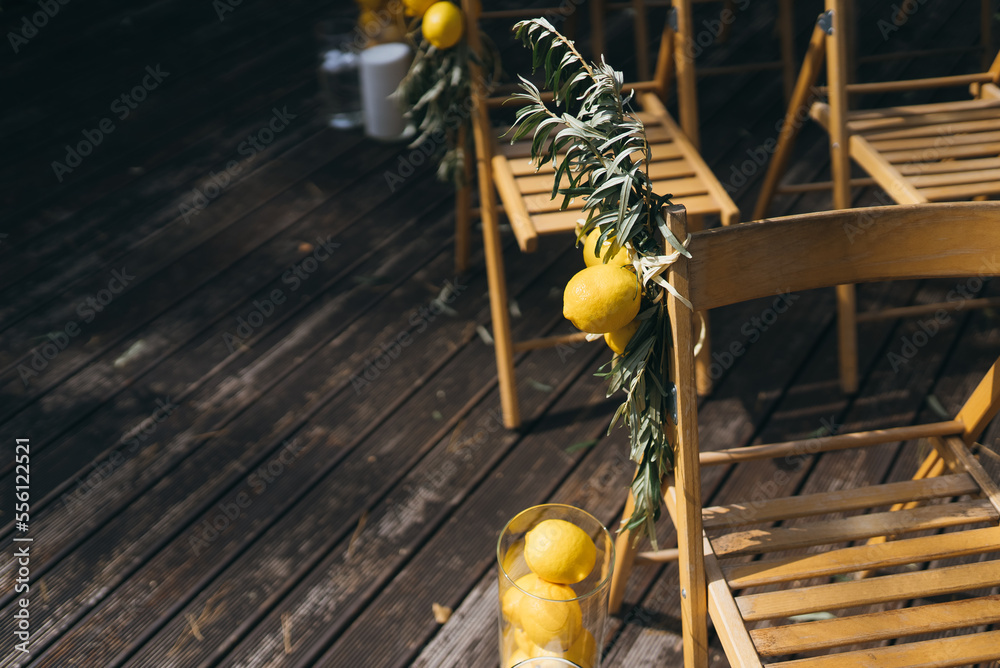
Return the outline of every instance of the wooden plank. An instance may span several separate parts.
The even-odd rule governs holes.
[[[704,527],[711,529],[772,522],[788,519],[885,506],[911,501],[920,501],[937,498],[977,494],[981,488],[970,475],[964,473],[928,479],[896,482],[853,490],[841,490],[823,493],[771,499],[749,503],[739,503],[705,508],[703,512]]]
[[[698,151],[698,144],[676,124],[667,112],[661,101],[654,94],[646,93],[642,99],[644,107],[656,114],[675,138],[674,144],[680,151],[682,156],[688,161],[698,177],[707,190],[708,194],[726,225],[738,222],[739,212],[728,193],[708,166]],[[697,214],[693,200],[690,207],[687,200],[680,195],[675,203],[680,203],[688,208],[688,213]],[[664,188],[669,188],[669,184],[664,184]]]
[[[907,178],[916,188],[925,188],[935,186],[958,185],[966,184],[995,182],[1000,180],[1000,168],[992,168],[954,172],[931,174],[915,174]]]
[[[991,261],[985,251],[970,248],[969,239],[975,239],[988,248],[1000,247],[1000,229],[993,223],[1000,214],[1000,205],[992,202],[930,204],[922,207],[877,207],[803,215],[793,220],[771,220],[768,225],[743,225],[695,233],[689,245],[692,267],[699,279],[692,287],[693,303],[698,310],[710,309],[744,300],[839,284],[923,277],[954,277],[977,274]],[[768,266],[768,260],[778,245],[791,251],[784,263]],[[851,226],[865,237],[863,248],[854,243],[845,226]],[[945,215],[953,223],[945,228],[939,224]],[[762,268],[759,272],[741,271],[746,266]],[[864,250],[865,262],[858,262],[858,254]],[[701,280],[701,276],[710,276],[712,280]]]
[[[319,497],[328,499],[323,503],[354,503],[354,517],[361,513],[357,494],[368,494],[371,480],[360,472],[370,469],[372,452],[356,452],[357,446],[377,428],[384,430],[385,436],[376,438],[372,443],[377,443],[380,456],[384,456],[385,448],[406,446],[406,456],[391,464],[383,461],[382,470],[406,471],[410,465],[424,454],[421,449],[412,447],[413,439],[431,438],[434,443],[445,437],[444,446],[449,446],[450,440],[445,438],[486,392],[480,392],[464,403],[435,400],[436,406],[449,417],[439,422],[425,410],[418,409],[418,415],[408,412],[394,414],[399,405],[413,396],[413,392],[402,393],[393,403],[377,410],[389,411],[382,418],[370,412],[375,408],[366,393],[356,393],[342,408],[333,398],[344,393],[351,385],[350,376],[364,366],[364,358],[368,356],[372,338],[365,337],[360,341],[349,332],[323,351],[322,356],[307,355],[298,361],[296,373],[282,379],[282,386],[304,394],[299,400],[291,399],[279,387],[260,397],[245,421],[230,426],[225,435],[217,437],[199,449],[194,459],[198,460],[204,457],[217,457],[224,462],[233,462],[233,450],[226,451],[239,441],[239,458],[253,456],[252,450],[269,447],[275,436],[281,441],[281,434],[297,430],[299,424],[313,416],[322,424],[337,424],[337,435],[333,435],[325,428],[309,432],[307,442],[312,445],[307,453],[300,455],[296,463],[297,471],[309,472],[308,476],[323,475],[333,469],[341,477],[336,485],[337,494],[319,491]],[[312,483],[302,480],[302,473],[278,477],[275,483],[267,485],[267,502],[259,501],[248,507],[241,519],[240,530],[226,532],[225,537],[217,540],[211,545],[214,563],[198,565],[191,548],[190,535],[196,535],[197,522],[184,531],[166,530],[154,532],[145,540],[130,541],[121,558],[129,559],[127,555],[145,547],[148,540],[159,539],[166,534],[175,536],[169,548],[155,550],[156,559],[147,564],[146,559],[138,558],[129,561],[134,567],[117,569],[113,578],[120,581],[139,565],[157,572],[153,577],[159,582],[167,582],[169,578],[179,578],[176,582],[196,583],[207,574],[204,570],[208,565],[213,573],[226,565],[227,561],[220,554],[242,552],[241,544],[268,528],[270,523],[257,514],[262,512],[273,518],[278,517],[283,507],[295,500],[311,488]],[[459,364],[468,371],[442,374],[434,373],[412,384],[414,389],[424,385],[427,379],[436,377],[438,381],[427,387],[431,396],[467,396],[469,386],[480,387],[480,382],[485,384],[495,371],[489,361],[491,354],[489,349],[479,346],[468,347],[472,334],[465,323],[452,320],[449,326],[453,336],[464,328],[467,335],[460,335],[459,344],[451,349],[470,349],[466,354],[474,356]],[[154,610],[164,611],[164,604],[172,608],[178,600],[177,591],[166,592],[169,587],[150,590],[143,584],[151,578],[141,576],[125,584],[136,595],[122,597],[105,603],[102,614],[110,615],[121,622],[137,614],[148,614],[149,606]],[[172,506],[162,495],[183,494],[182,508],[174,508],[174,521],[185,522],[188,511],[214,513],[212,506],[201,508],[204,504],[190,489],[184,494],[181,489],[167,491],[172,487],[185,487],[172,482],[172,474],[164,476],[157,484],[156,492],[147,492],[138,503],[126,510],[123,522],[153,502],[157,507],[157,518],[164,508]],[[246,462],[241,466],[210,466],[188,458],[176,473],[186,480],[197,481],[197,485],[210,484],[214,490],[229,490],[236,481],[246,481],[247,470],[256,470],[257,464]],[[265,562],[282,570],[288,559],[295,559],[301,546],[311,540],[325,540],[328,534],[316,531],[311,523],[317,516],[309,516],[302,519],[306,522],[301,540],[288,542],[286,527],[275,527],[273,535],[284,536],[278,544],[291,551],[285,558]],[[438,350],[430,358],[441,361],[434,365],[435,370],[453,359],[448,350],[450,337],[439,337],[440,333],[433,323],[425,323],[433,334],[421,334],[422,345],[430,345]],[[405,306],[387,309],[390,321],[387,331],[373,338],[377,340],[398,334],[401,321],[406,322],[407,310],[412,308],[415,300],[411,297],[402,301]],[[49,575],[49,588],[56,595],[56,583],[78,587],[87,582],[87,587],[97,586],[106,587],[113,577],[82,578],[54,579]],[[310,368],[321,368],[323,377],[328,379],[335,360],[339,360],[339,369],[333,377],[337,382],[328,390],[317,392],[314,384],[308,381]],[[215,484],[201,476],[192,476],[184,472],[201,466],[216,472],[214,476],[231,476],[235,479],[227,483],[216,480]],[[70,614],[76,615],[98,602],[100,597],[91,592],[86,594],[87,606],[71,598],[65,604],[73,607]],[[491,432],[499,430],[495,393],[493,400],[481,410],[495,417],[479,424],[493,427]],[[390,370],[411,368],[406,373],[412,373],[412,364],[421,365],[421,355],[408,356],[407,363],[397,359]],[[445,253],[439,253],[437,259],[438,265],[430,275],[447,274],[451,258]],[[240,584],[230,590],[240,600],[256,609],[256,603],[238,594],[247,583],[246,574],[241,572],[238,580]],[[332,512],[326,521],[349,533],[342,512]],[[85,568],[104,567],[100,560],[94,565],[78,556],[70,564],[62,563],[59,568],[87,565]],[[480,318],[483,314],[481,299],[464,307],[459,302],[453,305],[458,308],[475,307]],[[90,542],[91,550],[113,549],[114,541],[110,540],[101,545]],[[470,288],[473,294],[482,294],[484,285],[482,276]],[[289,405],[296,405],[294,421],[279,416],[287,412]],[[73,644],[65,638],[58,646],[68,653],[73,651]],[[285,367],[290,362],[279,355],[271,355],[277,359],[268,361]],[[268,576],[271,587],[282,586],[282,578]],[[333,414],[324,417],[323,405],[327,411],[347,410],[346,416]],[[121,651],[122,645],[116,644],[101,650],[107,653]],[[353,354],[345,354],[344,350],[334,350],[346,344],[358,351]],[[173,565],[165,570],[157,567],[165,558]],[[331,458],[330,443],[338,445],[337,456]],[[450,215],[442,219],[443,229],[448,230]],[[214,645],[202,645],[202,651],[211,651],[218,646]],[[350,467],[340,459],[349,455],[353,463]],[[122,634],[121,643],[134,641],[127,634]],[[382,483],[391,486],[395,483],[393,475]],[[232,619],[239,622],[251,613],[247,612]],[[185,574],[191,567],[200,570],[200,574]],[[574,253],[566,252],[566,259],[578,260]],[[321,459],[309,464],[309,458],[321,454]],[[79,629],[81,638],[87,635],[87,629]],[[560,374],[566,372],[561,362],[558,369]],[[521,327],[526,328],[529,321],[521,320]],[[539,375],[544,381],[555,382],[546,376]],[[245,447],[248,442],[255,443],[254,448]],[[107,531],[121,531],[105,525]],[[169,639],[170,646],[176,641],[177,636]],[[180,624],[186,624],[186,619],[180,618]],[[263,429],[262,423],[273,425]],[[226,638],[227,629],[219,640]],[[540,289],[547,290],[548,282]],[[201,587],[195,587],[190,596]],[[120,609],[123,604],[128,607],[124,610]],[[163,657],[163,650],[156,657]],[[415,348],[419,342],[415,337]],[[445,320],[439,319],[444,327]],[[444,395],[436,395],[440,390]]]
[[[931,136],[892,139],[874,138],[866,135],[865,139],[877,150],[884,153],[891,153],[908,150],[933,151],[939,148],[985,143],[995,143],[1000,140],[1000,131],[996,130],[987,131],[960,133],[953,132]]]
[[[873,148],[864,138],[858,135],[851,135],[850,140],[851,155],[899,204],[919,204],[927,201],[925,197],[905,179],[893,163],[898,162],[906,162],[906,160],[896,160],[892,158],[908,152],[881,153]],[[933,149],[933,159],[944,158],[943,149]],[[926,159],[927,152],[909,152],[913,156],[920,155],[922,159]]]
[[[804,454],[854,448],[937,435],[945,435],[957,433],[962,429],[962,424],[957,420],[951,421],[898,427],[847,434],[842,434],[771,444],[754,445],[741,448],[705,452],[701,454],[701,464],[706,465],[717,465],[757,459],[767,459],[786,456],[798,456]]]
[[[0,419],[7,418],[114,346],[165,309],[238,260],[242,256],[326,201],[309,189],[307,176],[326,184],[318,173],[323,173],[334,183],[344,183],[337,178],[352,168],[341,160],[325,164],[323,142],[307,142],[303,148],[272,162],[254,176],[229,190],[201,214],[199,226],[185,226],[180,216],[170,231],[143,240],[120,266],[113,265],[79,283],[60,295],[53,305],[25,319],[3,337],[3,350],[17,352],[9,360],[0,394],[3,398]],[[37,332],[62,330],[70,320],[78,323],[80,330],[86,329],[87,338],[65,349],[25,386],[15,367],[30,356]],[[135,278],[99,313],[92,313],[92,323],[86,323],[77,307],[89,295],[108,287],[112,270],[121,271],[122,266]],[[261,199],[251,197],[250,192],[258,192]],[[115,317],[127,311],[128,318]]]
[[[795,527],[751,530],[726,534],[713,539],[714,551],[721,557],[728,557],[796,549],[818,545],[842,543],[883,535],[891,535],[992,521],[1000,517],[988,500],[970,500],[946,504],[926,506],[904,511],[875,513],[800,525]]]
[[[948,160],[937,162],[922,162],[909,164],[894,165],[899,172],[907,176],[913,176],[928,175],[994,169],[1000,167],[1000,158],[984,158],[980,159]]]
[[[961,467],[965,469],[981,488],[981,492],[991,503],[996,511],[1000,514],[1000,484],[984,468],[978,459],[972,455],[968,447],[962,439],[952,437],[944,440]]]
[[[853,112],[849,124],[849,130],[866,136],[870,133],[877,135],[893,132],[923,132],[926,127],[944,126],[996,119],[998,111],[996,104],[985,103],[973,108],[957,108],[950,110],[922,111],[920,106],[911,108],[909,113],[898,114],[894,108],[866,112]],[[865,114],[866,118],[859,118],[858,114]]]
[[[508,219],[515,233],[519,246],[523,252],[534,252],[537,248],[537,240],[538,234],[533,224],[530,214],[531,203],[523,198],[519,191],[508,161],[505,157],[497,155],[493,157],[492,161],[494,181]]]
[[[488,111],[485,101],[488,95],[487,86],[479,59],[468,59],[472,106],[472,125],[485,261],[486,261],[496,366],[505,426],[514,428],[520,425],[520,410],[516,388],[508,295],[498,217],[497,195],[494,185],[494,171],[497,165],[497,153]],[[466,3],[465,32],[467,43],[473,53],[480,53],[480,33],[478,29],[477,12],[482,9]],[[519,226],[518,244],[524,249],[530,248],[536,237],[530,227],[530,222],[523,219],[523,211],[514,208],[512,225]]]
[[[408,601],[421,600],[454,604],[483,573],[495,567],[496,527],[524,508],[524,494],[543,500],[583,454],[567,455],[562,444],[583,437],[581,430],[591,431],[590,415],[602,395],[599,383],[576,383],[567,377],[560,392],[547,395],[546,402],[561,411],[572,410],[584,420],[563,429],[547,428],[557,417],[543,419],[538,430],[524,436],[510,431],[493,434],[484,445],[468,448],[473,460],[437,483],[433,472],[451,458],[448,437],[435,447],[437,456],[428,458],[407,475],[407,485],[373,508],[368,526],[348,560],[344,558],[348,540],[342,540],[252,633],[222,661],[221,666],[244,665],[282,654],[281,634],[273,632],[282,613],[290,614],[302,646],[293,659],[298,663],[321,665],[330,663],[333,657],[365,656],[370,665],[407,667],[426,639],[439,628],[431,614],[413,614]],[[420,503],[420,516],[401,523],[398,508],[412,498]],[[587,365],[582,355],[572,360],[575,374],[597,368],[591,356]],[[454,486],[472,497],[460,506],[450,498]],[[549,355],[549,372],[566,375],[558,358]],[[399,552],[404,545],[419,548],[413,558]],[[485,457],[491,464],[478,466],[473,477],[466,471]],[[385,583],[377,591],[370,587],[373,575]],[[336,613],[331,621],[328,602],[336,602]],[[376,594],[378,598],[367,606],[364,599]],[[448,518],[438,531],[434,526]],[[534,416],[543,413],[533,406]]]
[[[992,100],[975,100],[960,101],[886,107],[874,110],[865,110],[850,112],[849,119],[852,123],[852,129],[860,130],[872,127],[859,123],[854,125],[855,121],[867,121],[871,120],[884,122],[889,119],[904,119],[908,117],[919,116],[923,117],[929,114],[939,114],[968,111],[980,111],[986,109],[994,109],[999,106],[997,102]]]
[[[767,657],[833,648],[849,644],[874,642],[928,633],[987,625],[1000,622],[1000,596],[986,596],[980,598],[933,604],[848,617],[751,630],[750,634],[759,653]]]
[[[1000,358],[991,365],[983,378],[976,386],[972,394],[964,404],[958,414],[956,418],[964,423],[964,429],[962,435],[963,441],[970,444],[980,437],[988,424],[1000,409],[1000,393],[996,390],[1000,382]]]
[[[697,177],[684,179],[656,180],[657,191],[673,194],[675,199],[692,198],[707,195],[707,186]],[[547,192],[523,196],[524,207],[528,214],[548,213],[560,210],[564,198],[560,194],[554,199],[550,198],[551,190]],[[578,210],[583,208],[584,198],[575,198],[569,203],[568,210]]]
[[[650,163],[649,174],[652,179],[659,181],[678,179],[685,179],[694,176],[694,170],[686,160],[680,158],[665,160],[658,160]],[[519,191],[524,194],[534,194],[551,193],[553,181],[552,172],[538,174],[522,175],[517,178],[517,186]]]
[[[36,648],[46,643],[46,634],[59,633],[69,622],[93,607],[132,570],[141,565],[167,536],[176,536],[187,555],[194,555],[188,537],[176,535],[179,527],[170,525],[183,520],[187,510],[199,509],[206,501],[196,488],[215,479],[210,496],[219,494],[240,482],[247,484],[247,474],[259,465],[258,458],[276,444],[272,437],[289,429],[289,421],[281,417],[287,410],[280,387],[290,382],[299,385],[301,392],[310,393],[311,384],[302,380],[309,377],[308,354],[296,360],[295,355],[316,347],[315,336],[319,336],[320,350],[327,341],[328,332],[335,333],[338,319],[342,328],[347,324],[337,305],[358,310],[364,303],[377,304],[370,286],[354,285],[357,298],[349,305],[335,302],[306,321],[291,322],[270,341],[274,344],[296,328],[305,350],[286,344],[264,356],[257,366],[251,365],[241,370],[244,378],[258,387],[249,392],[236,387],[208,387],[205,395],[178,399],[186,405],[203,400],[210,418],[222,420],[223,433],[205,437],[206,425],[198,422],[206,415],[189,415],[190,424],[178,415],[158,426],[155,441],[149,441],[142,453],[127,458],[105,478],[87,489],[88,516],[85,522],[80,521],[76,504],[53,503],[37,512],[40,532],[37,537],[46,539],[46,547],[32,554],[37,558],[37,574],[45,577],[51,596],[53,618],[63,622],[38,629]],[[364,365],[371,339],[365,338],[363,343],[354,342],[355,354],[347,354],[335,344],[322,356],[323,377],[334,381],[333,392],[351,387],[350,376]],[[428,242],[438,246],[450,227],[450,215],[409,244],[410,261],[425,262]],[[79,574],[107,567],[112,558],[93,558],[92,552],[110,551],[127,561],[90,579]],[[311,400],[302,394],[298,403],[300,420],[324,403],[323,393],[312,392]],[[387,255],[385,271],[400,270],[400,282],[411,277],[403,262]],[[112,538],[96,543],[85,540],[104,527],[115,532]],[[140,521],[117,528],[116,514],[124,507],[124,517],[144,516]],[[412,294],[389,313],[403,314],[415,301]],[[250,423],[227,424],[254,402],[254,410],[244,416]],[[182,504],[171,513],[164,513],[172,498]],[[190,475],[191,468],[214,472],[212,476]],[[438,254],[441,267],[448,267],[449,257]],[[65,556],[66,546],[82,543],[75,551]],[[256,485],[248,493],[255,499],[262,490]],[[210,339],[217,351],[221,342],[216,334]],[[399,333],[399,324],[391,323],[389,332]],[[240,441],[234,451],[228,435]],[[324,455],[325,462],[337,461],[327,451]],[[197,486],[193,490],[178,480],[186,480]],[[194,449],[194,459],[182,459]],[[409,366],[397,360],[400,371]],[[143,589],[142,597],[154,593]],[[113,421],[111,429],[122,427]],[[358,418],[368,411],[358,410]],[[321,316],[333,317],[332,323]],[[343,282],[354,284],[345,276]]]
[[[496,145],[496,155],[501,155],[511,159],[522,158],[530,158],[531,140],[522,140],[512,144],[508,141],[498,141]],[[654,152],[662,152],[674,140],[670,131],[661,125],[651,125],[645,128],[646,136],[651,145]],[[564,154],[565,150],[559,153]]]
[[[952,304],[948,302],[939,302],[935,303],[891,308],[878,311],[859,313],[857,322],[869,322],[880,320],[906,318],[936,313],[942,309],[946,312]],[[988,308],[1000,306],[1000,297],[992,297],[990,298],[975,298],[966,300],[963,304],[963,308],[971,309]]]
[[[868,94],[901,92],[926,89],[935,89],[949,87],[967,86],[976,83],[985,83],[991,81],[992,77],[987,73],[976,73],[972,74],[954,75],[930,78],[880,82],[852,83],[847,85],[847,92],[853,94]],[[819,87],[822,93],[826,93],[826,87]]]
[[[515,157],[510,159],[511,170],[517,177],[535,174],[554,174],[555,170],[550,162],[538,168],[528,157]],[[651,158],[650,165],[660,162],[678,160],[683,154],[673,141],[651,144]]]
[[[751,668],[761,665],[759,654],[754,641],[745,624],[728,585],[723,576],[709,540],[705,538],[704,543],[706,575],[708,583],[708,603],[714,626],[725,649],[727,657],[731,662],[735,661],[737,666]]]
[[[936,640],[863,650],[824,657],[767,664],[769,668],[843,668],[869,666],[877,666],[881,668],[943,668],[966,665],[1000,658],[1000,631],[988,632]]]
[[[993,116],[978,120],[959,121],[948,123],[931,123],[924,125],[915,125],[901,129],[889,130],[882,130],[861,132],[865,138],[871,141],[923,137],[941,137],[966,133],[973,133],[1000,129],[1000,110]]]
[[[987,561],[922,571],[901,573],[865,579],[740,596],[736,600],[744,619],[751,621],[782,618],[812,612],[834,610],[911,599],[917,599],[988,588],[1000,585],[1000,561]]]
[[[731,588],[738,589],[849,573],[881,567],[890,567],[1000,551],[1000,528],[990,527],[914,538],[901,539],[883,543],[849,547],[807,555],[799,555],[778,559],[762,560],[745,563],[732,563],[722,568]]]
[[[695,373],[693,322],[688,304],[684,304],[672,293],[666,296],[667,314],[670,320],[670,379],[677,385],[676,417],[672,425],[664,424],[665,428],[672,428],[674,440],[674,479],[681,492],[672,498],[675,508],[672,515],[678,536],[679,562],[679,583],[682,593],[681,612],[683,641],[686,648],[684,663],[685,668],[697,668],[704,665],[708,652],[707,605],[707,590],[703,540],[701,475],[699,462],[698,407]],[[687,238],[687,214],[682,207],[675,205],[666,209],[666,223],[676,239]],[[682,260],[669,267],[667,279],[681,296],[687,296],[689,289],[688,263]]]
[[[1000,142],[991,142],[968,146],[960,145],[949,145],[919,150],[911,150],[889,151],[882,155],[889,163],[924,162],[951,159],[973,158],[995,156],[1000,152]]]
[[[1000,193],[1000,182],[992,181],[966,184],[921,188],[917,189],[929,201],[948,201],[965,200],[980,197],[985,197]]]

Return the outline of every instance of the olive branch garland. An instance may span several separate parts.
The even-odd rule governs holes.
[[[523,92],[512,96],[526,103],[516,114],[511,142],[532,134],[531,157],[538,167],[551,161],[555,170],[552,197],[563,195],[562,210],[573,198],[584,197],[587,216],[577,240],[595,229],[600,231],[597,248],[611,247],[601,253],[610,258],[625,246],[640,278],[641,299],[640,326],[627,345],[623,355],[617,355],[598,375],[609,378],[608,397],[623,389],[627,395],[609,424],[609,431],[623,419],[630,433],[630,457],[638,466],[631,487],[635,500],[635,511],[621,529],[641,529],[656,546],[655,525],[661,514],[661,479],[673,470],[673,452],[664,429],[665,419],[676,419],[676,391],[669,379],[669,322],[662,291],[678,294],[659,274],[680,255],[691,257],[684,245],[668,228],[664,210],[672,195],[656,195],[648,171],[651,150],[642,123],[630,108],[634,91],[623,97],[623,75],[604,62],[587,64],[574,45],[544,18],[518,22],[513,28],[516,37],[532,50],[533,69],[544,69],[544,86],[552,90],[553,110],[544,102],[537,86],[520,76]],[[666,239],[676,252],[664,257],[660,249],[660,238]]]
[[[406,110],[404,114],[417,130],[417,134],[407,148],[417,148],[429,141],[434,149],[430,156],[440,160],[436,176],[440,181],[453,183],[457,188],[465,185],[465,157],[467,146],[462,145],[462,130],[471,127],[471,101],[473,93],[469,63],[474,61],[495,80],[499,75],[500,60],[496,45],[480,31],[481,53],[474,53],[464,36],[455,46],[447,49],[439,49],[416,36],[417,30],[412,30],[407,37],[415,48],[415,54],[407,73],[394,94]]]

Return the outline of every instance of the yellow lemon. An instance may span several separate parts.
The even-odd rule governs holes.
[[[437,0],[403,0],[406,15],[419,17],[423,16],[429,7],[437,2]]]
[[[523,556],[524,540],[523,538],[510,545],[505,553],[502,564],[504,570],[509,577],[513,578],[517,576],[517,570],[523,570],[519,561],[519,557]]]
[[[573,584],[581,581],[587,577],[593,569],[596,558],[596,548],[592,539],[581,529],[571,522],[551,518],[540,523],[526,534],[524,557],[530,569],[539,577],[548,582],[563,584]]]
[[[540,578],[534,573],[530,573],[515,581],[515,586],[510,587],[504,594],[502,598],[501,605],[504,618],[514,624],[519,624],[518,615],[519,604],[524,595],[524,591],[533,591],[538,587],[541,582]]]
[[[582,626],[582,612],[579,602],[574,600],[576,593],[568,586],[539,580],[538,584],[526,595],[522,596],[518,605],[518,618],[528,640],[538,646],[544,648],[568,649],[576,638]]]
[[[620,355],[624,354],[627,344],[638,329],[640,325],[640,319],[635,319],[620,329],[610,332],[604,334],[604,338],[608,346],[616,353]]]
[[[592,668],[597,652],[596,642],[590,631],[583,629],[582,631],[565,655],[565,658],[573,662],[582,668]]]
[[[610,241],[606,241],[602,246],[601,251],[602,255],[598,258],[596,247],[598,241],[601,233],[599,229],[595,229],[587,235],[584,244],[583,255],[586,266],[589,267],[604,263],[604,257],[608,252],[611,245]],[[615,255],[607,259],[607,264],[621,266],[630,265],[629,255],[627,249],[621,248]]]
[[[527,655],[527,654],[520,650],[516,650],[510,657],[506,665],[506,668],[513,668],[519,664],[532,658]]]
[[[424,13],[421,28],[425,39],[438,49],[447,49],[455,45],[461,39],[464,29],[464,18],[462,12],[457,6],[446,0],[442,0],[432,4]]]
[[[599,264],[582,270],[571,278],[564,290],[563,315],[580,330],[591,333],[602,334],[622,328],[635,318],[640,308],[641,292],[637,276],[628,268],[606,264]]]

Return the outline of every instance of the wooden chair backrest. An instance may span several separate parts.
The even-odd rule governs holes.
[[[669,268],[666,280],[699,311],[751,299],[815,288],[869,281],[931,277],[1000,275],[1000,202],[968,202],[839,210],[749,223],[694,233],[688,245],[692,258],[682,258]],[[667,295],[667,309],[671,322],[671,378],[677,387],[677,421],[667,425],[668,437],[675,449],[674,485],[667,503],[673,503],[678,536],[679,576],[681,591],[704,592],[705,582],[696,383],[694,365],[695,334],[690,309],[678,297]],[[1000,359],[996,360],[957,416],[965,425],[963,437],[967,444],[978,438],[1000,407]],[[704,619],[707,603],[702,596],[695,595],[683,610],[686,648],[704,641],[698,619]],[[672,234],[684,240],[687,233],[682,207],[680,215],[667,216]]]
[[[748,300],[838,285],[879,281],[931,278],[964,278],[1000,276],[1000,202],[961,202],[849,209],[786,217],[714,229],[693,234],[688,245],[692,258],[679,260],[668,272],[668,280],[698,310],[707,310]],[[1000,359],[987,376],[978,403],[987,407],[981,414],[973,414],[968,403],[960,416],[966,421],[970,438],[977,438],[1000,406]],[[672,296],[667,303],[687,318],[672,318],[677,353],[681,357],[693,355],[693,341],[689,310]],[[694,401],[693,378],[675,378],[679,402]],[[697,430],[679,435],[681,447],[698,459]],[[682,221],[673,223],[675,234],[687,235]]]

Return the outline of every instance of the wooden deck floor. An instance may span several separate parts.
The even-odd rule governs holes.
[[[516,433],[501,428],[492,351],[476,331],[490,319],[481,252],[466,275],[453,274],[451,193],[422,165],[392,192],[386,182],[408,150],[325,128],[315,77],[314,22],[330,9],[307,2],[153,0],[130,10],[108,0],[66,4],[33,36],[0,56],[8,98],[0,126],[3,218],[0,224],[0,430],[8,457],[0,466],[4,544],[0,661],[2,666],[365,666],[496,666],[494,541],[504,521],[526,506],[548,501],[573,502],[614,525],[631,471],[622,430],[604,436],[613,407],[594,371],[609,355],[602,345],[523,353],[516,364],[526,426]],[[716,388],[701,410],[702,441],[711,449],[838,430],[931,419],[938,403],[952,411],[1000,347],[996,313],[968,311],[957,300],[946,324],[916,348],[917,320],[868,324],[861,327],[862,385],[855,397],[837,392],[831,291],[796,294],[790,310],[773,320],[766,300],[711,313],[716,350],[740,341],[746,354],[719,362]],[[748,213],[782,109],[780,80],[773,71],[701,80],[702,153]],[[639,567],[608,637],[606,667],[676,666],[681,659],[674,567]],[[706,499],[719,503],[738,494],[833,489],[862,480],[907,478],[917,458],[916,450],[891,443],[867,459],[844,453],[825,455],[779,478],[769,463],[738,474],[720,469],[705,479]],[[549,240],[533,255],[520,254],[509,234],[504,237],[517,335],[570,331],[560,314],[562,285],[583,263],[568,241]],[[978,2],[929,3],[883,42],[879,22],[893,19],[889,3],[863,3],[860,40],[871,53],[915,45],[972,44],[978,36]],[[31,439],[31,652],[14,648],[14,443]],[[772,3],[755,3],[735,22],[729,43],[708,50],[701,62],[732,63],[775,56]],[[862,309],[946,297],[955,282],[865,285],[858,293]],[[893,61],[874,65],[891,78],[973,71],[976,55],[950,54],[927,61]],[[824,178],[828,157],[823,135],[807,126],[792,171],[798,180]],[[826,193],[778,200],[775,214],[829,208]],[[0,15],[5,35],[38,7],[14,1]],[[629,52],[624,16],[608,22],[614,52]],[[820,7],[802,4],[796,25],[801,46]],[[130,109],[115,101],[143,84],[146,90]],[[77,161],[66,149],[87,139],[95,146]],[[444,626],[431,613],[435,603],[455,610]],[[673,530],[663,521],[660,541],[670,545]],[[698,22],[714,18],[710,6],[699,6]],[[878,202],[877,193],[863,192],[858,205]],[[999,293],[989,281],[972,291]]]

